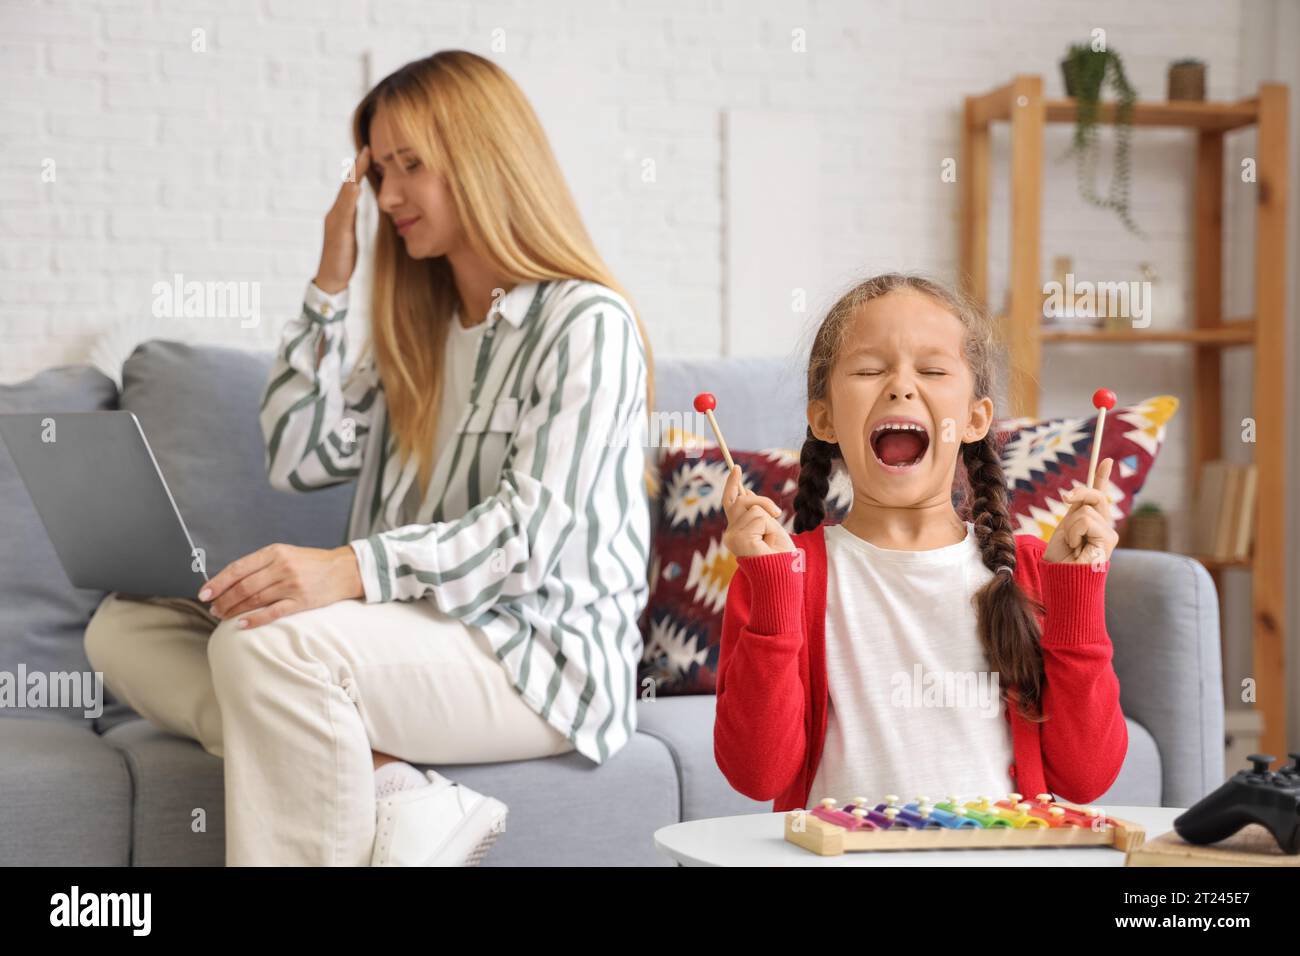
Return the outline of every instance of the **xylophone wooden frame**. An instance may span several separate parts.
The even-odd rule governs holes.
[[[1108,816],[1101,817],[1105,825],[1097,829],[1090,827],[1015,827],[964,829],[941,827],[921,829],[900,826],[884,830],[850,830],[815,816],[811,810],[791,810],[785,816],[785,840],[819,855],[831,856],[863,851],[983,849],[1101,846],[1127,852],[1143,845],[1146,833],[1141,825]],[[1086,809],[1055,800],[1054,805],[1081,812]]]

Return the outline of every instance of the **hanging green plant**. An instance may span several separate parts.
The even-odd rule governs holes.
[[[1081,196],[1090,204],[1115,211],[1127,229],[1138,235],[1144,235],[1132,218],[1129,204],[1131,164],[1130,141],[1136,92],[1127,79],[1119,53],[1109,50],[1095,50],[1088,44],[1071,45],[1061,64],[1067,93],[1076,100],[1077,115],[1070,155],[1075,155]],[[1113,170],[1108,194],[1103,197],[1097,192],[1096,183],[1099,148],[1098,119],[1103,90],[1106,86],[1116,95],[1116,143]]]

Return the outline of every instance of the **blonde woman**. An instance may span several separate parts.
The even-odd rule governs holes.
[[[299,317],[287,324],[261,406],[271,484],[300,492],[356,480],[346,544],[332,551],[275,544],[236,560],[213,576],[195,601],[108,597],[87,630],[87,652],[108,685],[140,714],[224,757],[228,864],[454,865],[477,862],[504,826],[505,804],[411,764],[509,761],[576,751],[598,764],[622,748],[635,729],[635,674],[641,646],[636,621],[646,601],[649,531],[644,424],[652,401],[652,363],[644,327],[591,244],[534,112],[512,79],[490,61],[464,51],[445,51],[407,65],[379,83],[355,110],[356,182],[345,182],[326,218],[322,257]],[[376,238],[369,347],[345,381],[347,288],[356,262],[355,215],[362,179],[369,179],[382,214]]]

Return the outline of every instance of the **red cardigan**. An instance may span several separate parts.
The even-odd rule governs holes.
[[[716,683],[715,760],[735,790],[755,800],[774,800],[774,812],[806,808],[823,749],[829,704],[824,647],[827,563],[823,526],[792,537],[797,551],[741,558],[727,595]],[[1014,758],[1008,774],[1027,798],[1049,791],[1070,802],[1089,803],[1105,793],[1118,775],[1127,750],[1127,728],[1119,703],[1119,683],[1111,665],[1112,646],[1105,627],[1104,589],[1109,563],[1098,571],[1089,566],[1045,561],[1045,541],[1030,535],[1016,535],[1016,581],[1047,607],[1040,617],[1045,675],[1041,706],[1046,722],[1034,723],[1003,707],[1012,731]],[[802,550],[804,573],[800,573],[795,560]]]

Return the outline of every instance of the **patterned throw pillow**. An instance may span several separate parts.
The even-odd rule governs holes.
[[[639,679],[653,678],[657,695],[709,694],[715,692],[715,672],[727,589],[737,567],[735,557],[720,542],[727,523],[720,502],[728,470],[718,446],[700,435],[670,436],[658,463],[661,491],[651,557],[649,602],[641,620],[644,648]],[[1015,533],[1032,534],[1047,541],[1067,510],[1060,493],[1086,483],[1096,416],[1074,419],[1017,419],[994,422],[1009,493],[1009,510]],[[1118,522],[1128,515],[1165,438],[1165,427],[1179,406],[1174,396],[1156,396],[1137,405],[1108,411],[1099,459],[1111,456],[1115,461],[1106,491]],[[797,450],[781,449],[747,452],[732,449],[732,457],[742,468],[745,488],[772,499],[782,509],[782,526],[793,532],[793,505],[799,469]],[[852,485],[841,463],[832,472],[826,524],[840,523],[852,503]],[[969,494],[965,470],[959,461],[953,493],[954,508],[969,521]]]
[[[1001,442],[1001,459],[1010,494],[1009,507],[1014,531],[1048,540],[1069,507],[1059,498],[1065,490],[1085,487],[1097,418],[1096,414],[1080,418],[1042,420],[1014,419],[996,422]],[[1119,407],[1107,413],[1098,460],[1111,457],[1114,461],[1106,492],[1117,527],[1134,510],[1136,494],[1140,491],[1165,439],[1166,427],[1178,409],[1179,401],[1172,395],[1155,396],[1130,407]]]
[[[713,693],[722,619],[728,585],[737,568],[735,556],[720,542],[727,524],[721,501],[728,468],[719,447],[694,435],[695,448],[670,448],[661,455],[659,471],[661,486],[657,524],[654,529],[650,573],[650,599],[641,621],[645,645],[639,679],[654,678],[657,695]],[[799,453],[785,448],[750,452],[732,450],[733,460],[741,467],[744,488],[771,499],[781,509],[783,526],[793,534],[793,506],[799,470]],[[848,480],[833,481],[827,508],[827,523],[837,523],[847,511],[852,497]]]

